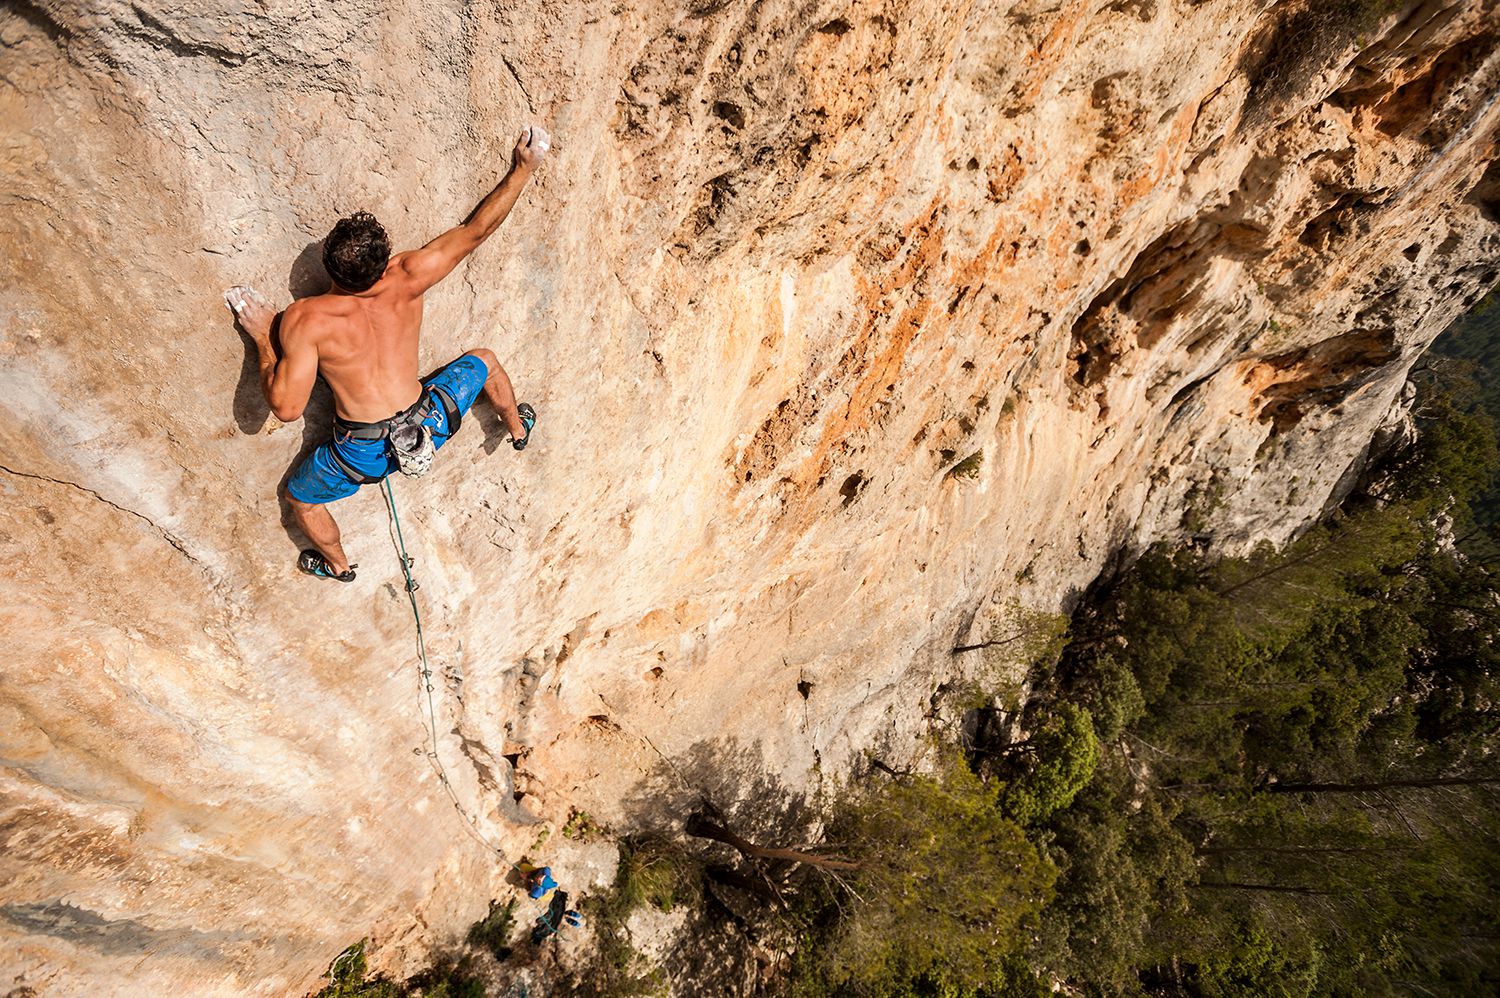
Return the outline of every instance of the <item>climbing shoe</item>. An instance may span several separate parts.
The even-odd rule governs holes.
[[[512,447],[518,451],[523,450],[528,444],[532,429],[536,423],[537,415],[533,407],[528,403],[522,402],[517,407],[517,411],[526,431],[525,436],[518,440],[512,439]]]
[[[348,570],[341,574],[334,573],[327,561],[316,549],[306,549],[301,552],[297,561],[297,568],[303,573],[319,578],[325,578],[345,583],[354,582],[356,565],[351,564]]]

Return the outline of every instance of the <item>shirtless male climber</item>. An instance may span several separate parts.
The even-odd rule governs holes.
[[[416,250],[391,255],[386,232],[366,211],[338,221],[324,243],[324,262],[333,284],[327,293],[295,301],[285,309],[276,328],[277,311],[253,287],[237,286],[226,291],[226,301],[257,346],[262,391],[277,419],[289,422],[302,416],[318,374],[328,382],[334,396],[337,416],[333,438],[317,447],[294,471],[283,490],[297,522],[317,548],[302,551],[296,564],[303,573],[348,583],[356,577],[327,504],[354,494],[361,485],[380,481],[396,469],[419,475],[431,460],[432,452],[448,441],[482,389],[504,423],[516,451],[525,448],[537,416],[531,406],[516,401],[511,383],[491,349],[475,348],[424,379],[418,379],[419,339],[425,294],[496,231],[547,154],[551,137],[536,125],[521,132],[509,172],[463,223]]]

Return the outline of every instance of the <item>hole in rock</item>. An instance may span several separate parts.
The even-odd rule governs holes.
[[[840,488],[840,493],[843,497],[843,506],[847,507],[858,497],[867,482],[862,472],[856,472],[848,477]]]
[[[1420,243],[1414,243],[1403,250],[1403,255],[1410,261],[1416,261],[1421,251],[1422,247]]]
[[[664,669],[660,666],[656,666],[649,670],[646,677],[657,681],[664,676]]]
[[[837,36],[841,36],[849,32],[852,28],[851,24],[843,18],[835,18],[817,29],[819,33]]]
[[[727,101],[717,101],[711,106],[711,111],[714,115],[737,129],[743,128],[746,120],[744,113],[738,105]]]
[[[814,685],[812,682],[805,680],[799,680],[797,684],[797,689],[802,699],[807,700],[809,697]]]

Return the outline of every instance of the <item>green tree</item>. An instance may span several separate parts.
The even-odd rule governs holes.
[[[949,754],[937,774],[893,780],[851,806],[830,832],[860,863],[847,879],[848,890],[830,894],[835,912],[810,974],[829,993],[860,995],[940,994],[969,996],[1006,979],[1008,958],[1022,947],[1027,926],[1047,898],[1055,872],[1018,824],[1000,815],[996,787],[979,779],[957,755]]]
[[[1027,726],[1083,705],[1093,717],[1102,752],[1092,781],[1029,829],[1061,871],[1028,957],[1033,965],[1100,994],[1472,994],[1493,990],[1500,977],[1497,799],[1500,795],[1496,699],[1500,597],[1491,563],[1445,546],[1443,525],[1462,519],[1464,497],[1488,479],[1485,439],[1449,407],[1427,409],[1447,430],[1427,433],[1424,447],[1403,460],[1382,491],[1400,501],[1363,500],[1280,551],[1263,548],[1246,559],[1211,562],[1190,551],[1153,551],[1079,608],[1070,645],[1055,671],[1038,673]]]
[[[1007,746],[1004,756],[1018,772],[1004,786],[999,799],[1004,813],[1023,825],[1040,823],[1057,811],[1068,806],[1093,777],[1099,756],[1099,747],[1091,714],[1088,710],[1071,703],[1060,703],[1047,715],[1036,733],[1024,741]]]
[[[1090,984],[1107,994],[1127,994],[1136,989],[1141,968],[1172,959],[1172,947],[1163,945],[1162,923],[1187,910],[1187,885],[1197,878],[1193,847],[1174,823],[1179,805],[1169,794],[1140,794],[1128,760],[1117,751],[1104,756],[1094,778],[1069,807],[1057,813],[1046,827],[1047,853],[1059,869],[1054,898],[1043,911],[1028,956],[1031,963],[1063,979]]]

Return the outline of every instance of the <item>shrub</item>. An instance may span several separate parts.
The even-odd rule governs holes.
[[[1099,745],[1090,711],[1070,703],[1058,703],[1037,733],[1021,745],[1012,747],[1011,751],[1022,750],[1029,758],[1028,771],[1005,786],[1001,798],[1004,813],[1023,825],[1038,824],[1069,805],[1093,777],[1099,758]]]
[[[514,929],[516,900],[512,899],[503,905],[492,899],[486,917],[474,923],[468,931],[467,940],[470,945],[486,949],[498,960],[503,961],[511,955],[512,951],[509,941]]]
[[[646,904],[664,912],[669,912],[679,905],[696,903],[702,895],[702,875],[699,863],[687,855],[660,842],[637,842],[623,844],[615,884],[615,903],[620,907],[622,916]]]
[[[961,460],[950,469],[948,474],[955,479],[977,480],[982,469],[984,456],[982,450],[973,453]]]
[[[1307,82],[1328,67],[1333,60],[1350,46],[1361,44],[1364,36],[1377,25],[1380,19],[1399,5],[1400,0],[1295,0],[1282,5],[1255,50],[1259,54],[1246,69],[1251,85],[1246,100],[1245,118],[1254,123],[1264,123],[1276,119]]]
[[[469,959],[441,955],[429,969],[403,983],[396,983],[383,978],[367,979],[368,966],[365,954],[366,939],[344,950],[333,962],[328,972],[330,983],[312,998],[409,998],[415,994],[423,998],[487,998],[484,984],[471,974]]]
[[[563,836],[571,840],[586,841],[591,841],[601,838],[607,834],[607,830],[600,825],[586,812],[575,810],[571,812],[569,817],[562,829]]]
[[[315,998],[400,998],[401,990],[395,983],[382,979],[366,980],[368,966],[365,950],[367,940],[362,940],[346,949],[335,958],[327,973],[330,983],[316,994]]]

